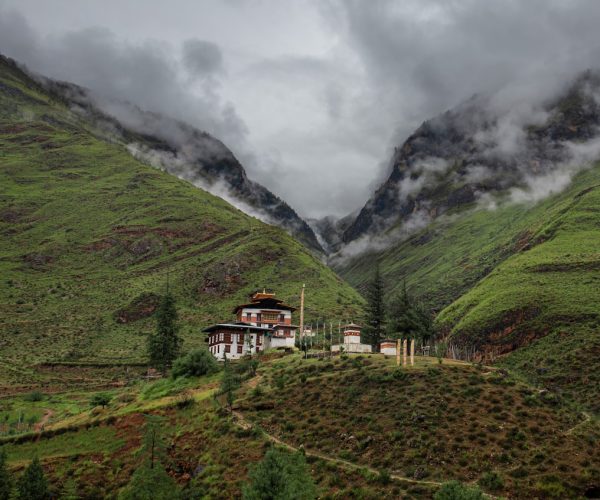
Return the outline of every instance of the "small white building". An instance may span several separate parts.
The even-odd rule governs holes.
[[[385,339],[379,342],[381,343],[379,344],[381,353],[387,356],[396,356],[397,345],[397,341],[390,339]]]
[[[332,352],[337,352],[342,350],[347,353],[371,353],[372,349],[371,345],[361,343],[361,326],[351,323],[343,326],[344,344],[335,344],[331,346]]]

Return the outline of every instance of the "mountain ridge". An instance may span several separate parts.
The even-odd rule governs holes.
[[[133,155],[152,166],[160,168],[191,182],[225,199],[247,213],[264,221],[284,228],[317,253],[322,253],[323,249],[309,225],[282,199],[257,182],[250,180],[244,168],[229,148],[219,139],[184,122],[158,113],[145,111],[129,103],[97,98],[90,90],[70,82],[58,81],[31,72],[25,67],[18,65],[27,75],[34,78],[49,92],[87,120],[92,121],[97,132],[104,134],[104,139],[122,142]],[[0,55],[6,61],[10,59]]]
[[[576,151],[577,143],[599,138],[600,114],[600,73],[589,70],[578,76],[569,87],[558,95],[526,111],[511,109],[498,113],[491,97],[476,95],[452,109],[424,122],[400,147],[396,147],[391,162],[392,168],[387,180],[381,184],[342,235],[343,244],[348,244],[364,236],[380,233],[400,222],[408,222],[416,216],[430,221],[449,210],[481,201],[493,202],[493,197],[517,190],[527,191],[536,181],[552,174],[556,166],[569,161],[581,151]]]

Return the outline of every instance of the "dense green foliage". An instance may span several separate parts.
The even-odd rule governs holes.
[[[205,348],[198,349],[194,349],[183,356],[175,360],[171,371],[171,375],[173,378],[182,377],[200,376],[217,372],[219,369],[218,363],[212,354]]]
[[[433,322],[429,313],[420,305],[414,302],[409,296],[405,285],[401,292],[391,299],[388,308],[388,318],[387,327],[388,337],[392,339],[403,338],[413,338],[425,344],[433,337],[434,333]]]
[[[50,498],[50,494],[47,480],[46,480],[43,469],[38,458],[36,456],[25,470],[23,474],[17,482],[17,498],[20,500],[46,500]]]
[[[366,299],[365,316],[365,322],[363,330],[364,343],[370,344],[375,351],[378,347],[379,341],[383,339],[385,332],[386,315],[385,306],[385,286],[380,271],[379,267],[376,267],[374,276],[372,281],[368,283],[365,295]]]
[[[179,331],[178,318],[175,299],[171,293],[167,292],[161,299],[155,314],[157,324],[155,333],[148,338],[148,354],[150,366],[160,370],[164,375],[171,366],[173,362],[179,355],[182,341],[178,333]]]
[[[155,329],[154,313],[169,272],[171,293],[176,298],[185,350],[205,345],[201,327],[231,318],[231,309],[258,288],[271,287],[284,301],[298,305],[302,283],[306,283],[306,319],[360,317],[362,300],[361,296],[285,232],[246,215],[223,200],[131,157],[125,145],[105,140],[106,132],[97,130],[0,57],[0,238],[2,242],[0,265],[0,337],[4,340],[0,354],[0,384],[17,383],[26,384],[40,377],[32,367],[41,362],[145,363],[147,338]]]
[[[152,467],[145,463],[140,466],[133,474],[127,486],[118,495],[118,500],[176,500],[179,496],[178,488],[176,483],[167,473],[160,463]]]
[[[0,500],[8,500],[11,494],[13,482],[8,469],[6,461],[7,457],[6,453],[4,449],[0,448]]]
[[[90,400],[90,406],[94,407],[98,406],[105,407],[110,403],[111,399],[112,399],[110,395],[105,393],[96,393]]]
[[[249,484],[243,488],[243,499],[248,500],[310,500],[316,498],[316,489],[304,457],[301,453],[292,453],[273,448],[266,453],[263,460],[252,469],[249,474]]]
[[[464,485],[457,481],[454,481],[444,484],[434,496],[434,500],[482,500],[485,498],[482,492],[475,486],[470,486]]]

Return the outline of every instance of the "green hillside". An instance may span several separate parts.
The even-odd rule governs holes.
[[[0,59],[0,385],[13,380],[25,385],[38,376],[32,367],[40,362],[138,362],[144,359],[146,337],[155,324],[150,316],[159,294],[164,293],[168,282],[178,301],[186,347],[203,343],[201,328],[214,321],[231,319],[231,307],[256,288],[269,287],[287,301],[298,305],[301,285],[306,282],[306,317],[341,319],[360,314],[361,296],[283,231],[248,216],[222,200],[132,158],[122,146],[101,140],[84,121],[51,97],[10,62]]]
[[[477,349],[491,358],[527,346],[502,360],[538,382],[574,396],[583,403],[598,409],[600,386],[597,369],[600,352],[600,303],[598,291],[600,283],[600,189],[600,166],[580,173],[565,191],[533,206],[508,204],[493,210],[469,210],[449,215],[409,239],[378,254],[356,259],[337,269],[349,282],[359,287],[371,277],[375,261],[379,262],[390,289],[395,292],[406,279],[409,292],[438,312],[437,323],[443,333],[449,334],[453,343]]]

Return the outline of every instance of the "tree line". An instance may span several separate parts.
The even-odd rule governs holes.
[[[407,338],[415,339],[423,345],[431,341],[435,334],[431,312],[409,295],[405,282],[403,283],[402,290],[391,297],[388,296],[383,278],[380,271],[377,265],[373,279],[367,285],[365,295],[366,300],[365,317],[362,342],[370,345],[376,350],[380,341],[386,338],[392,339]]]

